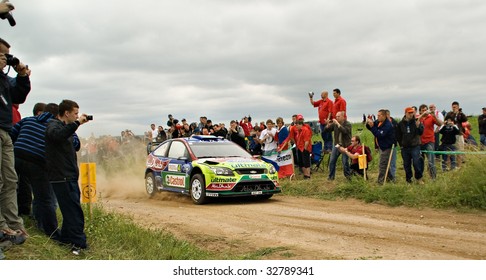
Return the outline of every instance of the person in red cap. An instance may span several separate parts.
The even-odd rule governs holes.
[[[304,119],[298,117],[295,127],[297,128],[297,136],[295,140],[297,148],[297,152],[299,161],[299,166],[301,169],[305,180],[311,178],[310,166],[311,166],[312,138],[312,130],[309,125],[304,123]]]
[[[401,153],[403,161],[403,164],[406,175],[406,181],[410,184],[412,181],[412,177],[415,177],[418,184],[423,184],[423,168],[420,150],[421,141],[420,139],[424,129],[423,124],[415,116],[415,110],[411,107],[407,107],[405,110],[405,115],[398,125],[396,132],[397,141],[401,148]],[[412,172],[412,165],[414,170],[415,175]]]

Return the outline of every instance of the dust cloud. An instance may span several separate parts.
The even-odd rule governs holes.
[[[124,143],[113,137],[108,136],[96,139],[92,138],[86,140],[87,144],[83,146],[79,156],[81,162],[92,162],[96,163],[96,190],[98,201],[113,199],[122,200],[145,200],[149,199],[165,201],[173,201],[190,202],[190,198],[184,195],[165,192],[158,193],[151,199],[145,190],[145,163],[147,155],[146,144],[142,141],[135,139],[129,142]]]

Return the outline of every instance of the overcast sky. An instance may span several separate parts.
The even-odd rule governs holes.
[[[18,26],[10,27],[7,21],[0,22],[0,36],[12,45],[11,52],[32,69],[32,90],[21,109],[22,117],[31,116],[35,102],[58,103],[63,99],[77,100],[81,112],[94,115],[94,120],[77,130],[81,136],[119,135],[121,130],[130,129],[138,135],[148,130],[150,123],[165,124],[169,113],[179,119],[186,118],[189,122],[196,121],[203,115],[215,122],[228,122],[250,114],[254,122],[282,116],[288,122],[292,114],[301,113],[308,120],[317,119],[317,110],[310,105],[307,92],[314,91],[318,95],[323,90],[340,89],[348,105],[348,115],[352,121],[360,121],[363,113],[374,113],[381,108],[389,108],[396,117],[402,116],[405,106],[436,103],[439,109],[449,110],[452,101],[459,101],[465,113],[478,115],[486,104],[486,2],[477,0],[409,0],[405,1],[353,0],[277,0],[273,1],[255,0],[139,0],[135,1],[107,0],[60,1],[56,0],[11,0],[16,9],[12,12]]]

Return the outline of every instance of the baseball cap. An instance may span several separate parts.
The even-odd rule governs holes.
[[[409,107],[405,108],[405,113],[414,113],[415,111],[412,107]]]
[[[298,114],[296,117],[296,120],[303,120],[304,118],[302,114]]]

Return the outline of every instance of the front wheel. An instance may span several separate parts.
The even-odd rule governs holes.
[[[203,175],[201,174],[196,174],[192,177],[190,185],[190,193],[192,200],[195,204],[203,204],[207,202],[206,193],[205,181]]]
[[[154,196],[156,192],[155,179],[153,173],[147,173],[145,177],[145,185],[146,191],[150,198]]]

